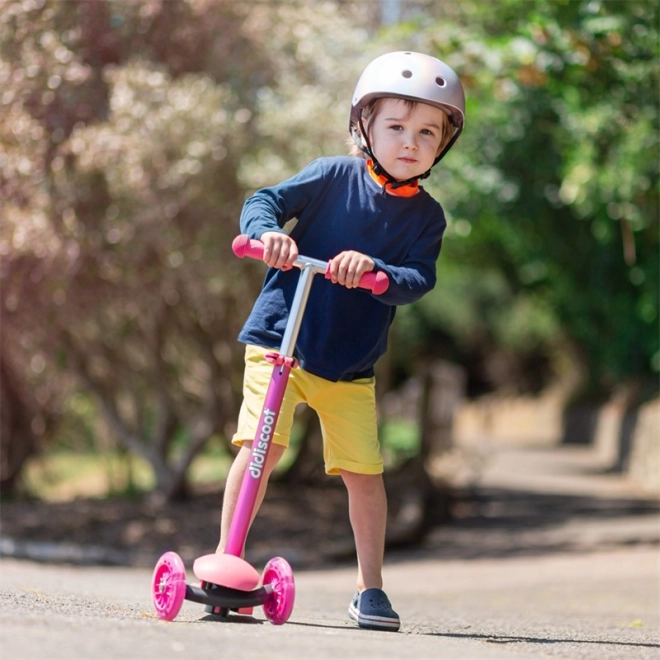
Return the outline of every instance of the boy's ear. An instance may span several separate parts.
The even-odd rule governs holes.
[[[441,141],[437,152],[436,157],[440,155],[450,140],[453,134],[453,129],[451,124],[449,120],[445,114],[445,120],[443,120]]]

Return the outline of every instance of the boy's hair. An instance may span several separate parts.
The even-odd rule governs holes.
[[[385,100],[397,97],[380,97],[373,100],[366,105],[362,112],[362,118],[364,123],[374,119],[379,113]],[[440,142],[438,153],[442,152],[453,136],[453,129],[449,117],[443,111],[442,135],[441,144]],[[347,142],[349,149],[349,155],[364,158],[370,157],[357,145],[352,136],[349,135]],[[409,99],[397,99],[404,103],[407,110],[406,119],[422,101],[416,101]],[[353,126],[354,131],[362,138],[362,132],[358,121]]]

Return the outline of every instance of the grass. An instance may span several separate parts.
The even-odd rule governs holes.
[[[108,453],[88,452],[79,452],[55,449],[44,453],[28,462],[24,474],[26,489],[30,495],[45,501],[69,501],[76,498],[89,497],[103,498],[112,495],[130,495],[152,490],[155,483],[152,469],[145,460],[117,451]],[[190,469],[189,478],[192,484],[202,484],[225,480],[232,459],[222,450],[212,450],[199,455],[193,462]]]
[[[76,498],[89,497],[103,498],[112,495],[133,495],[152,490],[155,484],[152,468],[145,460],[122,451],[105,452],[79,451],[54,448],[28,461],[24,474],[25,485],[28,494],[44,501],[69,501]],[[395,420],[383,425],[380,430],[382,450],[386,468],[393,468],[416,454],[419,446],[419,430],[416,424],[401,420]],[[192,463],[188,477],[191,484],[198,485],[224,481],[233,459],[222,447],[209,449],[198,455]],[[286,452],[277,469],[278,473],[286,470],[294,460],[301,440],[302,429],[294,422],[291,441],[291,450]]]

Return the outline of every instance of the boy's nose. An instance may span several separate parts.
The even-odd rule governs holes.
[[[411,149],[417,149],[417,143],[415,135],[411,133],[406,132],[403,136],[403,144],[404,148]]]

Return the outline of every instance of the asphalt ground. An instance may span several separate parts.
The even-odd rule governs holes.
[[[290,622],[280,627],[269,624],[259,608],[252,617],[237,617],[227,622],[205,613],[202,605],[186,602],[174,623],[157,620],[150,603],[150,572],[142,569],[55,566],[3,559],[0,598],[0,647],[3,660],[110,658],[155,659],[172,658],[270,658],[274,660],[298,658],[385,658],[518,659],[535,658],[652,659],[660,656],[657,550],[650,548],[626,548],[603,552],[521,558],[442,561],[406,559],[387,565],[388,589],[404,624],[399,634],[358,630],[345,615],[355,574],[351,568],[296,574],[297,600]]]
[[[253,617],[233,617],[229,622],[206,614],[202,605],[186,602],[175,621],[169,623],[156,619],[150,600],[151,571],[133,568],[61,565],[8,558],[0,559],[0,659],[5,660],[115,658],[159,660],[166,658],[374,659],[389,658],[507,659],[516,660],[550,658],[613,660],[660,658],[660,523],[655,496],[637,492],[633,484],[602,471],[586,448],[503,447],[493,451],[465,517],[435,531],[419,550],[388,554],[385,573],[387,591],[403,622],[399,634],[358,630],[346,614],[356,575],[353,566],[296,572],[296,605],[288,624],[273,627],[257,607]],[[188,569],[188,583],[196,582]]]

